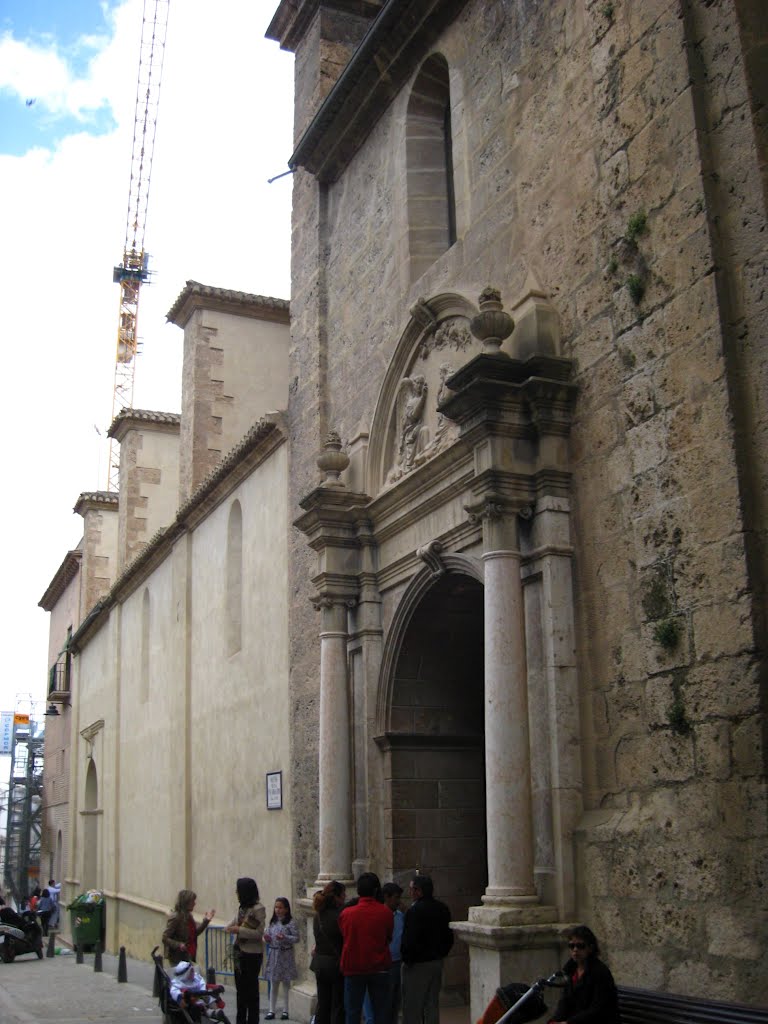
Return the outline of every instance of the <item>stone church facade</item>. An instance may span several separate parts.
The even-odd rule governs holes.
[[[766,801],[765,759],[766,243],[765,21],[758,2],[536,0],[282,0],[267,34],[296,55],[293,252],[288,420],[290,459],[289,609],[293,888],[298,893],[367,868],[398,880],[426,870],[450,906],[459,940],[446,968],[445,990],[469,999],[475,1019],[500,982],[530,978],[563,962],[563,927],[584,919],[597,931],[619,982],[749,1002],[768,999],[765,941]],[[308,1017],[312,982],[295,987],[291,1012]]]

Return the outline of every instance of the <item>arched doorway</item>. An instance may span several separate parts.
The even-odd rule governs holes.
[[[438,578],[422,597],[404,629],[394,665],[387,732],[391,754],[391,836],[394,877],[404,880],[417,870],[433,876],[436,896],[449,905],[453,920],[466,920],[468,907],[479,904],[487,882],[484,758],[484,648],[483,585],[468,575],[451,571]],[[458,942],[444,969],[444,987],[468,999],[468,960],[466,948]]]
[[[97,771],[93,759],[89,759],[85,782],[85,790],[83,824],[83,874],[82,881],[84,889],[98,888],[98,824],[99,820],[98,785]]]

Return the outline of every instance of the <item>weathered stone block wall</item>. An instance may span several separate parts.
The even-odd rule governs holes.
[[[140,427],[130,428],[121,434],[120,453],[119,554],[121,571],[142,552],[158,530],[166,528],[173,520],[177,509],[179,489],[179,425],[146,423]]]
[[[118,549],[118,510],[114,509],[102,509],[94,508],[84,513],[84,530],[82,568],[81,573],[82,615],[85,616],[101,598],[107,594],[117,575]]]
[[[347,442],[370,423],[386,367],[416,298],[450,290],[475,298],[486,283],[498,285],[509,309],[532,272],[561,315],[564,354],[574,359],[579,390],[572,444],[577,632],[581,694],[585,815],[579,835],[578,906],[603,939],[620,980],[732,998],[765,998],[768,973],[758,911],[767,834],[759,621],[765,462],[764,316],[765,204],[760,175],[762,145],[742,64],[735,4],[569,2],[488,4],[475,0],[434,45],[449,64],[456,173],[458,242],[410,287],[405,272],[405,91],[393,101],[337,183],[321,186],[300,169],[295,181],[291,378],[291,509],[317,483],[314,456],[329,425]],[[297,886],[316,870],[316,712],[319,657],[316,621],[309,602],[314,561],[302,537],[294,536],[291,555],[292,734],[297,778],[294,841]]]

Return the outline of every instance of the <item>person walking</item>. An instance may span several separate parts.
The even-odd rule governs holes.
[[[357,880],[358,901],[343,909],[339,917],[339,926],[343,939],[340,965],[344,980],[344,996],[346,1024],[359,1024],[366,991],[370,994],[373,1013],[374,1024],[387,1024],[387,1014],[391,960],[389,945],[392,938],[394,923],[392,911],[378,900],[381,889],[378,877],[373,872],[364,872]]]
[[[296,925],[292,918],[289,899],[280,896],[275,902],[273,915],[264,933],[264,940],[267,947],[267,964],[265,976],[270,985],[269,1002],[269,1010],[264,1019],[275,1020],[279,987],[284,985],[284,1004],[280,1019],[284,1021],[289,1019],[289,1005],[288,998],[291,981],[298,977],[294,951],[294,946],[299,940],[299,933]]]
[[[453,933],[450,928],[450,912],[447,906],[433,897],[433,883],[430,877],[418,874],[410,883],[409,890],[413,902],[406,912],[401,946],[403,1024],[439,1024],[439,994],[441,989],[443,960],[453,946]]]
[[[171,965],[175,966],[182,961],[196,962],[198,936],[206,929],[215,915],[215,909],[208,910],[198,926],[192,913],[195,907],[197,896],[194,891],[183,889],[179,891],[171,916],[167,920],[166,927],[162,937],[165,954]]]
[[[315,945],[310,966],[316,977],[317,997],[316,1019],[315,1024],[344,1024],[344,979],[340,969],[340,962],[343,940],[338,921],[346,896],[345,886],[339,881],[334,880],[327,883],[322,890],[316,892],[313,898],[314,917],[313,922],[313,932]]]
[[[43,889],[37,905],[37,913],[40,919],[42,933],[44,937],[48,936],[50,920],[54,911],[54,904],[48,889]]]
[[[236,1024],[259,1024],[260,1003],[259,980],[264,951],[263,939],[266,916],[265,909],[259,901],[258,885],[252,877],[237,878],[236,888],[239,904],[237,914],[225,928],[226,932],[236,936],[234,944],[235,958],[235,982],[237,997]]]
[[[54,909],[49,922],[49,928],[53,930],[58,927],[60,919],[60,901],[61,885],[56,883],[52,877],[48,883],[48,889],[50,897],[54,905]]]

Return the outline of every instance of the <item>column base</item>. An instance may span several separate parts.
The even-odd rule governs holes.
[[[452,927],[456,935],[468,944],[470,955],[470,1019],[474,1021],[480,1019],[498,987],[514,982],[529,984],[541,977],[547,977],[562,966],[567,959],[566,934],[572,923],[558,921],[555,907],[504,908],[506,907],[470,907],[468,922],[453,922]],[[554,988],[543,996],[551,1010],[559,997]]]
[[[512,927],[522,925],[544,925],[556,922],[558,915],[556,906],[541,906],[535,897],[526,898],[514,897],[494,897],[482,896],[483,906],[469,907],[468,922],[493,927]]]
[[[316,989],[313,974],[306,979],[291,985],[289,993],[289,1009],[291,1021],[298,1021],[304,1024],[309,1024],[315,1011],[316,1003]]]

